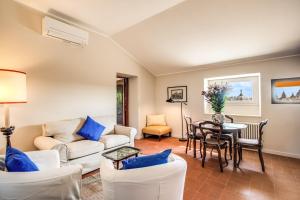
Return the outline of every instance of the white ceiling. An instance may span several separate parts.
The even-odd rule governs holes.
[[[132,27],[113,36],[113,39],[138,58],[143,63],[148,67],[150,71],[157,75],[190,70],[196,66],[200,67],[208,64],[259,56],[264,58],[276,56],[280,56],[300,52],[300,0],[188,0],[166,11],[148,19]]]
[[[247,60],[258,57],[263,59],[278,56],[282,56],[300,53],[300,0],[170,0],[52,0],[16,0],[33,8],[62,17],[68,20],[95,30],[103,32],[109,35],[123,47],[133,55],[153,74],[158,75],[184,71],[204,67],[216,67],[208,64]]]
[[[67,18],[66,20],[74,21],[80,25],[86,26],[100,32],[111,35],[138,23],[171,7],[185,0],[16,0],[16,1],[43,12],[58,15],[58,17]]]

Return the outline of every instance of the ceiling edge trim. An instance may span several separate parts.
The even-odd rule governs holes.
[[[132,60],[137,64],[144,68],[147,72],[148,71],[151,75],[156,76],[153,72],[149,70],[147,66],[138,59],[131,53],[126,49],[119,43],[110,36],[108,36],[107,39],[108,39],[117,47],[121,50]]]
[[[265,62],[267,61],[278,60],[292,57],[296,57],[300,56],[300,54],[290,54],[292,55],[282,56],[274,57],[263,59],[256,59],[248,61],[243,61],[235,63],[227,64],[220,64],[219,68],[229,67],[238,65],[243,64],[255,63],[260,62]],[[173,75],[187,73],[191,72],[195,72],[205,70],[209,70],[209,68],[207,67],[214,65],[219,65],[216,63],[214,64],[209,64],[196,67],[196,69],[186,70],[169,73],[157,74],[153,74],[157,77],[160,77]]]
[[[56,18],[66,22],[72,25],[77,26],[77,27],[85,30],[89,32],[97,34],[97,35],[105,38],[109,40],[127,56],[134,62],[142,67],[147,71],[154,76],[156,75],[148,69],[141,61],[126,49],[109,35],[103,32],[98,31],[94,29],[89,28],[85,26],[81,25],[78,24],[57,16],[49,13],[44,13],[48,15]]]

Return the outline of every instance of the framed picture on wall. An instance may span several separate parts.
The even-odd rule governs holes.
[[[251,73],[247,74],[241,74],[225,76],[204,78],[204,91],[210,86],[219,85],[227,85],[228,88],[225,94],[226,101],[225,106],[223,112],[229,115],[252,116],[261,116],[261,87],[260,82],[261,78],[260,73]],[[204,100],[204,114],[212,114],[214,113],[210,105]]]
[[[229,105],[236,105],[241,106],[246,105],[244,106],[251,105],[258,105],[260,100],[259,101],[260,91],[260,74],[258,73],[252,73],[254,74],[249,74],[237,75],[222,77],[208,78],[204,80],[204,84],[206,88],[210,85],[218,84],[221,85],[227,85],[228,89],[226,93],[226,104]]]
[[[299,77],[295,78],[275,79],[274,79],[271,80],[272,93],[272,104],[300,104],[300,77],[298,78]]]
[[[253,81],[251,80],[244,80],[240,79],[242,80],[228,81],[227,83],[229,88],[226,94],[226,99],[228,103],[236,103],[240,104],[245,103],[253,103],[254,98],[253,95]]]
[[[187,86],[175,86],[173,87],[168,87],[167,90],[167,99],[171,99],[170,98],[175,102],[187,102]]]

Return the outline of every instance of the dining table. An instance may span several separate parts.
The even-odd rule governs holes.
[[[233,165],[234,168],[237,168],[237,143],[238,137],[241,137],[241,131],[247,128],[247,125],[242,123],[228,123],[226,122],[222,124],[223,130],[222,134],[232,134],[233,140],[233,154],[234,152],[233,160],[234,164]],[[200,123],[204,121],[197,121],[192,123],[193,130],[193,134],[195,137],[197,133],[197,129],[200,129]],[[205,127],[206,128],[212,131],[216,131],[216,133],[219,129],[215,126],[211,124],[206,124]],[[196,151],[194,151],[194,157],[196,157]]]

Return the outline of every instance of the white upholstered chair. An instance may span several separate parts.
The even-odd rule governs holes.
[[[58,151],[54,150],[47,150],[43,151],[26,152],[26,153],[39,169],[39,171],[33,172],[10,172],[0,171],[0,200],[10,200],[14,199],[19,200],[27,199],[34,200],[38,200],[45,199],[49,200],[64,199],[66,200],[81,199],[80,195],[81,185],[81,166],[77,165],[73,165],[62,167],[60,167],[60,163]]]
[[[119,170],[115,169],[113,163],[109,160],[104,158],[101,163],[100,171],[104,194],[104,200],[177,200],[182,200],[183,198],[184,187],[187,165],[185,160],[178,156],[173,154],[169,155],[169,162],[165,164],[157,165],[149,167],[133,169],[123,170]]]

